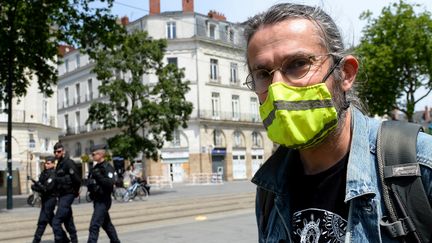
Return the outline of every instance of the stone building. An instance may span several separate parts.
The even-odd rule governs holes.
[[[241,24],[229,22],[223,14],[214,11],[204,14],[194,12],[194,0],[182,0],[182,11],[160,12],[160,0],[149,0],[150,9],[149,14],[129,23],[127,17],[123,17],[121,21],[129,31],[140,30],[148,32],[151,37],[156,39],[167,38],[168,44],[165,55],[165,63],[172,63],[185,70],[185,80],[190,80],[190,90],[185,97],[192,102],[194,107],[187,129],[179,129],[175,132],[174,141],[166,142],[161,152],[162,158],[159,162],[143,159],[139,156],[135,161],[141,161],[144,175],[155,175],[168,177],[174,182],[185,182],[197,173],[221,172],[225,180],[249,179],[272,152],[273,144],[267,137],[259,116],[259,103],[255,94],[242,85],[247,75],[247,68],[245,62],[245,43],[242,35],[243,29]],[[94,64],[76,49],[64,55],[64,63],[59,66],[58,105],[59,124],[62,129],[61,139],[75,160],[79,160],[82,155],[87,153],[92,144],[104,142],[119,130],[102,131],[98,125],[84,125],[88,115],[88,109],[92,102],[105,100],[108,98],[100,96],[97,88],[100,83],[91,71]],[[149,77],[142,82],[157,82],[157,77]]]

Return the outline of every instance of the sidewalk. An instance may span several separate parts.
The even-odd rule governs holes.
[[[178,183],[173,185],[173,188],[160,189],[150,188],[150,196],[153,200],[164,199],[172,199],[182,197],[191,197],[203,195],[218,194],[230,193],[249,192],[256,192],[256,186],[248,180],[243,180],[241,181],[234,181],[226,182],[226,181],[222,184],[213,184],[193,185],[186,183]],[[31,208],[26,201],[29,194],[23,194],[21,195],[13,195],[13,209],[22,208]],[[88,203],[85,199],[87,188],[83,186],[80,194],[80,198],[75,200],[74,204],[81,204]],[[7,199],[6,195],[0,195],[0,213],[6,210],[6,199]]]

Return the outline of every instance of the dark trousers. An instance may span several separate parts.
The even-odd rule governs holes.
[[[70,239],[72,243],[78,242],[76,230],[73,219],[72,208],[71,206],[74,200],[75,196],[72,194],[66,194],[60,196],[58,200],[58,205],[56,213],[53,219],[52,225],[54,233],[55,242],[57,243],[68,242],[68,239],[66,237],[62,228],[63,223],[70,236]]]
[[[33,243],[39,243],[48,223],[51,227],[52,226],[52,222],[54,215],[54,210],[57,202],[57,198],[56,197],[52,197],[50,198],[42,198],[41,210],[40,211],[39,218],[37,223],[37,227],[35,233],[33,241]]]
[[[93,202],[94,206],[94,210],[91,221],[89,229],[89,234],[88,243],[93,243],[97,242],[99,234],[100,227],[102,227],[108,236],[112,243],[120,243],[120,240],[118,238],[117,233],[114,226],[111,221],[110,216],[108,212],[111,206],[111,200],[110,196],[102,200],[96,200]]]

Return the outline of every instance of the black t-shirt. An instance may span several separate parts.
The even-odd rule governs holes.
[[[290,176],[291,193],[290,206],[292,210],[292,221],[294,242],[298,242],[305,240],[304,242],[343,242],[344,240],[348,217],[349,205],[344,203],[348,154],[335,165],[323,172],[313,175],[305,175],[301,161],[299,158]]]

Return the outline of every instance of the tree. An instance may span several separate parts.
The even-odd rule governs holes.
[[[115,44],[123,29],[116,23],[117,17],[109,13],[113,0],[101,0],[108,5],[93,9],[90,4],[96,0],[58,0],[54,1],[36,0],[5,0],[0,5],[0,58],[2,65],[0,65],[0,101],[5,101],[8,97],[4,97],[8,80],[12,76],[13,84],[12,90],[14,98],[24,96],[32,78],[36,77],[40,91],[50,97],[53,92],[52,88],[57,82],[57,72],[55,64],[57,60],[57,49],[60,44],[74,45],[84,52],[92,54],[96,47],[101,48],[106,48]]]
[[[382,9],[381,15],[374,20],[369,11],[364,12],[360,18],[368,20],[360,43],[355,50],[362,62],[364,72],[360,74],[360,79],[365,81],[359,85],[359,95],[366,101],[371,113],[380,115],[389,114],[395,109],[404,113],[409,121],[413,121],[413,114],[417,103],[432,92],[432,22],[430,12],[415,13],[414,8],[420,5],[410,5],[400,1]],[[427,91],[423,96],[416,98],[414,94],[421,86]]]
[[[108,140],[109,145],[114,154],[129,159],[134,159],[140,151],[148,158],[158,159],[158,149],[162,148],[165,140],[172,141],[173,133],[180,125],[185,128],[192,109],[192,103],[187,101],[185,95],[189,90],[189,82],[184,80],[184,71],[172,64],[164,65],[162,61],[166,45],[166,40],[154,40],[149,37],[146,32],[135,32],[125,37],[124,43],[111,51],[99,51],[95,58],[96,64],[93,71],[101,82],[99,89],[100,94],[110,97],[108,102],[93,103],[89,109],[89,115],[87,123],[97,123],[102,124],[104,129],[120,128],[121,132]],[[154,75],[159,79],[155,82],[149,82]]]
[[[3,0],[0,5],[0,102],[5,102],[7,105],[8,121],[6,150],[8,163],[8,174],[12,174],[11,164],[12,115],[12,97],[21,97],[25,95],[31,80],[36,79],[40,91],[48,96],[52,95],[53,91],[52,87],[57,83],[57,74],[55,65],[57,57],[57,47],[61,44],[75,45],[91,56],[95,48],[108,48],[115,43],[123,30],[116,22],[116,17],[110,14],[113,0],[101,0],[97,2],[106,3],[107,7],[93,8],[89,5],[96,0]],[[12,209],[12,176],[7,176],[7,208]]]

